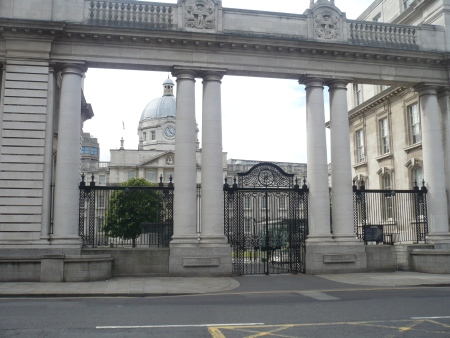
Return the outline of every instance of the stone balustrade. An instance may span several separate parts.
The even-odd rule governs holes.
[[[418,39],[416,30],[421,28],[412,26],[396,25],[373,22],[357,21],[348,21],[349,29],[349,41],[371,46],[390,46],[388,47],[397,46],[401,46],[405,48],[412,49],[418,48]]]
[[[119,24],[120,25],[127,26],[137,24],[145,25],[153,28],[172,29],[174,24],[174,18],[176,18],[177,5],[154,3],[130,1],[97,1],[91,0],[89,3],[89,19],[108,24],[115,25]]]
[[[320,39],[308,28],[309,22],[307,14],[302,15],[270,12],[264,12],[224,8],[217,14],[221,17],[217,19],[222,24],[216,29],[218,33],[223,33],[266,36],[271,37],[276,36],[304,40],[322,40],[322,42],[336,42],[387,48],[399,48],[405,50],[441,50],[446,48],[434,42],[443,39],[443,31],[440,27],[427,25],[417,26],[412,26],[373,22],[348,20],[343,18],[343,32],[334,39]],[[128,0],[115,1],[111,0],[85,0],[84,21],[91,22],[102,25],[109,26],[137,27],[146,29],[185,30],[180,13],[183,9],[177,4],[166,4],[155,2],[148,2]],[[262,15],[265,20],[260,20]]]

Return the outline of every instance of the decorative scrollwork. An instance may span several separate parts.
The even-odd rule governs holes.
[[[294,174],[289,174],[285,172],[278,166],[274,164],[270,163],[261,163],[251,168],[248,172],[242,173],[238,173],[238,186],[241,188],[249,187],[258,188],[256,187],[265,188],[269,187],[272,188],[292,188],[294,185]]]

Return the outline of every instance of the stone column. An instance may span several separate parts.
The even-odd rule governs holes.
[[[196,73],[189,70],[177,70],[173,74],[177,79],[177,99],[175,153],[174,172],[174,182],[175,186],[174,201],[174,232],[171,244],[190,244],[198,242],[196,231],[196,132],[195,109],[195,79]]]
[[[52,207],[51,202],[51,195],[52,193],[51,188],[53,172],[53,145],[54,123],[54,111],[55,89],[55,80],[54,82],[55,73],[53,67],[50,67],[49,72],[48,87],[46,121],[45,139],[44,158],[44,168],[43,189],[42,210],[41,233],[41,239],[46,240],[50,238],[51,214]]]
[[[52,245],[60,244],[66,247],[80,247],[81,242],[78,233],[79,183],[80,179],[81,117],[81,86],[83,75],[86,70],[83,65],[71,64],[64,64],[61,69],[62,78],[60,104],[58,135],[57,155],[55,185],[55,206],[54,232]]]
[[[447,198],[449,226],[450,226],[450,88],[445,88],[440,91],[438,99],[439,99],[441,110],[442,127],[444,144],[445,166],[446,184]]]
[[[424,85],[418,85],[415,88],[419,95],[420,99],[422,138],[424,176],[428,190],[427,199],[429,234],[428,238],[431,243],[450,243],[447,196],[445,189],[445,175],[444,154],[441,124],[437,94],[437,87]]]
[[[328,83],[330,95],[330,113],[331,119],[330,123],[331,137],[331,156],[332,170],[331,174],[332,180],[332,224],[333,236],[336,241],[351,241],[356,242],[356,236],[354,232],[353,217],[353,205],[352,176],[351,160],[349,136],[348,108],[347,101],[347,87],[348,81],[342,80],[333,80]]]
[[[307,137],[307,162],[308,164],[307,177],[309,189],[309,204],[308,208],[309,218],[309,231],[308,242],[323,242],[331,241],[330,224],[329,191],[328,182],[327,152],[325,126],[324,100],[323,91],[324,79],[310,78],[300,82],[306,85],[306,103]]]
[[[201,202],[202,218],[202,231],[201,244],[216,243],[226,243],[228,239],[224,236],[223,183],[222,140],[221,99],[221,80],[223,76],[223,72],[206,72],[202,74],[203,78],[203,96],[202,119],[202,156],[201,171],[202,197]]]

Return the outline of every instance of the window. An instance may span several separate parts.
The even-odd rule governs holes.
[[[135,178],[135,170],[129,170],[128,173],[128,179],[132,179]]]
[[[416,183],[419,188],[420,188],[422,184],[423,180],[423,171],[422,167],[417,167],[414,167],[411,172],[413,186],[415,186]]]
[[[251,219],[247,217],[245,218],[244,219],[244,232],[248,234],[251,233]]]
[[[374,22],[381,22],[381,13],[378,13],[373,19]]]
[[[147,170],[146,173],[146,180],[150,182],[155,182],[156,174],[155,176],[155,171],[153,170]]]
[[[99,175],[99,185],[105,185],[106,183],[106,176],[104,175]]]
[[[391,193],[392,189],[392,185],[391,176],[390,174],[387,174],[382,177],[382,183],[383,187],[381,187],[385,190],[389,190],[390,191],[385,194],[384,201],[384,208],[385,218],[388,219],[392,219],[393,217],[393,197]]]
[[[82,146],[82,154],[86,154],[89,155],[90,151],[90,147]]]
[[[364,134],[362,129],[356,131],[356,141],[357,159],[357,163],[364,162],[365,160],[364,140]]]
[[[98,202],[97,200],[98,206],[98,208],[105,208],[105,195],[103,194],[99,194],[98,197]]]
[[[389,88],[389,86],[385,85],[377,85],[376,88],[377,94],[378,94]]]
[[[173,171],[168,171],[166,172],[165,173],[165,180],[166,182],[170,182],[170,179],[171,177],[173,182]]]
[[[94,147],[92,147],[91,150],[91,155],[98,155],[98,148]]]
[[[407,107],[408,116],[410,129],[410,142],[412,145],[421,142],[421,133],[420,116],[419,112],[418,105],[417,103],[414,104]]]
[[[261,208],[263,209],[267,209],[267,199],[263,197],[261,200]]]
[[[279,205],[280,209],[286,209],[286,199],[283,195],[282,197],[280,197],[279,201]]]
[[[403,0],[403,8],[404,10],[408,9],[413,2],[415,0]]]
[[[103,217],[98,217],[97,219],[97,223],[98,229],[101,229],[103,225],[103,219],[104,221]]]
[[[362,92],[362,85],[360,84],[353,84],[354,95],[355,105],[357,106],[363,103]]]
[[[147,133],[145,132],[143,132],[143,141],[147,141]]]
[[[389,133],[389,128],[388,119],[387,117],[380,120],[379,119],[380,136],[381,154],[386,154],[390,152]]]
[[[156,139],[156,135],[155,131],[151,131],[151,140],[155,140]]]
[[[250,207],[250,196],[245,196],[244,199],[244,207],[245,209],[249,209]]]

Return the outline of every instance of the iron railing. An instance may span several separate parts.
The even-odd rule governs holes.
[[[358,189],[354,183],[353,188],[354,220],[354,226],[356,235],[367,244],[372,242],[388,244],[403,243],[426,243],[426,237],[428,233],[427,204],[426,198],[427,194],[427,189],[424,181],[420,190],[416,182],[413,190],[365,190],[364,181],[361,185]]]
[[[79,187],[79,234],[85,247],[130,247],[134,246],[145,247],[167,247],[173,234],[173,206],[174,186],[170,178],[170,183],[164,184],[161,176],[159,185],[152,187],[99,186],[95,186],[94,177],[92,174],[92,181],[87,185],[82,174],[82,180]],[[117,205],[112,201],[120,194],[125,194],[125,198],[144,192],[147,192],[142,195],[151,197],[151,201],[147,204],[150,210],[148,219],[140,224],[141,229],[141,233],[135,240],[118,237],[114,237],[105,232],[105,225],[109,218],[107,217],[113,212],[117,212]]]

